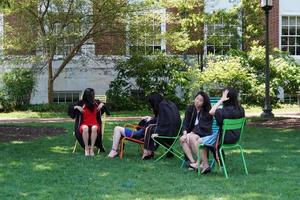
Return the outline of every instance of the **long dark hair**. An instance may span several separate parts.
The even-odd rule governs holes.
[[[159,93],[155,92],[152,92],[148,97],[148,101],[155,116],[158,116],[159,110],[159,104],[162,100],[163,102],[163,98]]]
[[[199,95],[201,95],[202,96],[204,101],[202,107],[202,109],[200,109],[206,113],[207,113],[209,112],[211,108],[211,104],[209,96],[204,92],[203,91],[199,91],[195,96],[195,98]]]
[[[227,101],[223,102],[223,106],[225,107],[232,106],[237,109],[242,109],[242,108],[239,102],[238,97],[238,90],[234,89],[236,88],[229,87],[227,88],[225,88],[229,91],[227,96],[229,99]]]
[[[82,99],[84,103],[90,111],[93,111],[94,109],[95,97],[95,93],[93,88],[86,88],[84,91],[84,93]]]

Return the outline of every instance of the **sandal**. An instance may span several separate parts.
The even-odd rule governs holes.
[[[189,166],[188,170],[193,171],[197,171],[198,169],[198,168],[191,165],[191,164],[195,164],[196,162],[192,163],[188,163],[190,164],[187,166]]]
[[[204,169],[201,171],[201,174],[206,174],[211,172],[211,167],[208,167]]]

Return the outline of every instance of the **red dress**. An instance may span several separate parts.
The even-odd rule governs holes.
[[[93,111],[89,110],[86,105],[85,107],[84,105],[83,109],[82,118],[83,118],[80,126],[80,131],[82,134],[83,130],[82,126],[85,125],[90,127],[93,126],[97,126],[98,129],[99,127],[99,125],[97,121],[97,109],[98,108],[94,107]]]

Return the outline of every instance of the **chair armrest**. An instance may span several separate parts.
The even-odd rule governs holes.
[[[144,129],[145,127],[140,126],[137,124],[125,124],[124,127],[127,128],[138,129],[136,128]]]

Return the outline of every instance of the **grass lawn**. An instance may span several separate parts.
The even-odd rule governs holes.
[[[72,155],[72,147],[75,141],[71,133],[73,129],[73,123],[58,123],[47,125],[65,127],[66,134],[53,137],[47,137],[25,142],[0,143],[0,199],[103,199],[229,199],[298,199],[300,195],[300,175],[299,171],[300,161],[299,157],[300,153],[299,147],[300,141],[299,130],[287,129],[275,129],[247,127],[243,138],[246,160],[248,165],[249,175],[244,174],[241,160],[236,150],[226,154],[226,161],[229,175],[229,179],[225,179],[224,175],[216,170],[210,174],[198,177],[196,173],[180,168],[180,162],[175,159],[166,159],[156,163],[152,161],[142,161],[135,145],[127,143],[123,160],[115,159],[108,159],[104,153],[95,157],[84,157],[81,149]],[[108,152],[111,144],[111,134],[114,126],[125,122],[108,122],[106,126],[105,145]],[[44,124],[30,124],[38,127]],[[157,154],[163,153],[160,150]]]

